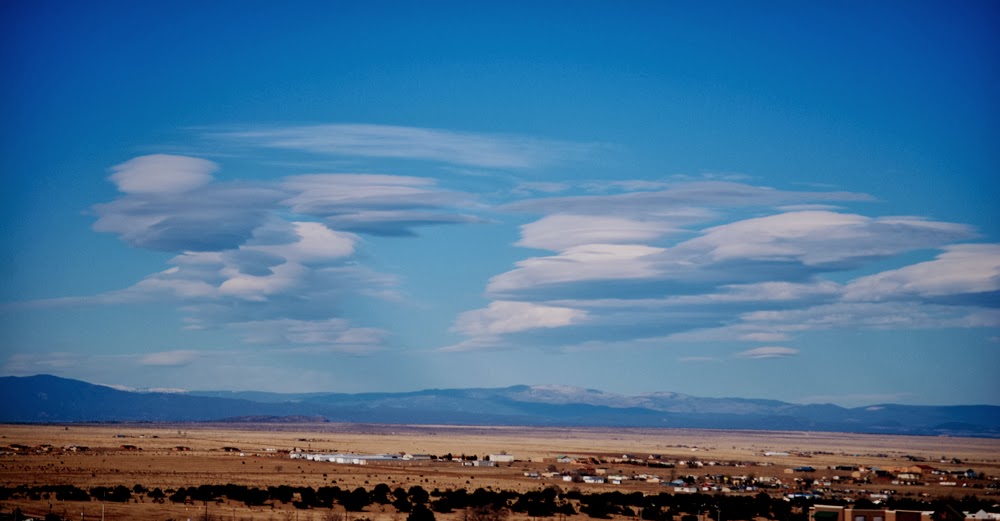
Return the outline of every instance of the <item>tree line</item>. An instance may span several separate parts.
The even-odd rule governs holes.
[[[681,516],[681,521],[693,521],[698,514],[707,513],[714,521],[745,520],[761,517],[779,521],[807,521],[808,507],[815,503],[848,505],[842,500],[797,498],[790,500],[775,498],[764,492],[753,495],[643,493],[614,491],[585,493],[575,488],[565,492],[556,486],[525,492],[478,488],[471,492],[463,488],[427,491],[419,485],[393,489],[385,484],[377,484],[370,490],[363,487],[345,488],[334,486],[311,487],[282,485],[261,487],[231,484],[195,486],[164,490],[137,485],[130,488],[123,485],[110,487],[100,486],[84,489],[71,485],[21,485],[14,487],[0,487],[0,501],[14,499],[41,500],[126,502],[144,500],[189,504],[220,503],[227,500],[255,507],[289,504],[298,509],[333,509],[339,506],[347,512],[362,512],[371,505],[391,506],[398,512],[407,514],[407,521],[434,521],[434,514],[465,511],[467,521],[498,521],[496,514],[517,513],[536,518],[583,513],[595,519],[608,519],[614,516],[635,518],[644,521],[671,521],[675,515]],[[971,495],[960,498],[942,498],[931,500],[909,497],[890,498],[885,504],[876,506],[865,498],[851,503],[856,508],[879,508],[944,512],[977,511],[991,506],[993,502]]]

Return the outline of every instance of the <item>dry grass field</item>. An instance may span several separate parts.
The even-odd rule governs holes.
[[[349,425],[341,424],[127,424],[50,426],[0,425],[0,445],[31,447],[0,455],[0,486],[71,484],[86,489],[96,486],[139,485],[163,490],[207,484],[232,484],[262,487],[281,485],[372,489],[377,483],[406,488],[416,485],[432,490],[489,488],[522,491],[536,490],[552,485],[589,492],[617,490],[653,493],[674,491],[658,483],[630,480],[618,485],[563,482],[561,478],[531,478],[525,472],[574,471],[587,466],[625,475],[654,474],[665,481],[692,474],[700,484],[717,476],[772,476],[794,486],[793,467],[810,466],[817,470],[808,476],[820,482],[851,473],[831,469],[839,464],[884,469],[913,465],[916,459],[941,470],[973,470],[991,477],[1000,476],[1000,440],[989,439],[863,435],[833,433],[631,429]],[[205,505],[159,504],[141,496],[135,502],[118,503],[11,500],[0,505],[4,513],[17,506],[36,516],[51,511],[77,519],[104,515],[108,520],[204,518]],[[505,452],[518,460],[495,467],[468,467],[452,461],[391,462],[360,466],[290,459],[286,451],[296,450],[316,452],[482,455]],[[219,519],[323,519],[324,511],[297,511],[287,504],[249,509],[241,503],[209,504],[209,515]],[[996,493],[996,489],[970,489],[961,482],[949,487],[952,477],[927,476],[922,487],[897,486],[885,480],[851,487],[860,490],[894,489],[901,493],[935,496]],[[406,519],[391,507],[370,506],[364,513],[350,513],[348,520],[392,521]],[[643,460],[652,455],[677,463],[676,469],[656,468],[611,461],[627,454]],[[555,458],[564,454],[577,458],[577,463],[556,463]],[[87,446],[87,451],[66,451],[71,446]],[[441,520],[458,519],[458,513],[437,517]],[[225,452],[222,447],[237,447],[240,452]],[[789,455],[764,456],[769,450]]]

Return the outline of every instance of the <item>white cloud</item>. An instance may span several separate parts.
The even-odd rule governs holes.
[[[442,189],[431,179],[415,177],[372,174],[313,174],[286,178],[280,185],[293,195],[281,202],[297,213],[323,218],[327,223],[340,229],[383,235],[411,235],[414,226],[481,222],[479,218],[457,209],[470,209],[476,205],[471,195]]]
[[[544,214],[563,213],[582,215],[637,215],[651,218],[675,211],[679,208],[687,208],[700,212],[708,218],[715,214],[705,211],[711,208],[735,209],[815,202],[850,202],[873,201],[872,197],[866,194],[847,192],[808,192],[786,191],[734,182],[712,181],[674,183],[664,190],[650,191],[637,191],[608,195],[573,196],[538,198],[513,203],[505,206],[506,210]]]
[[[486,294],[505,300],[529,301],[587,311],[588,323],[637,340],[696,341],[785,342],[797,331],[845,326],[822,324],[836,317],[808,316],[805,324],[766,318],[783,316],[793,302],[797,311],[819,309],[839,303],[846,285],[821,278],[825,274],[856,269],[876,260],[922,249],[938,248],[977,236],[970,226],[906,216],[876,217],[833,211],[832,207],[807,203],[817,201],[869,201],[868,195],[843,192],[790,192],[732,182],[675,183],[662,190],[602,196],[573,196],[536,199],[508,205],[505,209],[544,213],[543,218],[522,226],[518,246],[556,251],[554,255],[532,257],[517,262],[514,269],[490,278]],[[791,211],[733,221],[703,229],[696,237],[669,245],[666,236],[700,220],[721,219],[720,208],[766,207],[785,204]],[[902,319],[893,309],[881,308],[849,316],[862,327],[893,327]],[[992,322],[988,310],[947,308],[948,322],[956,327],[974,327]],[[978,259],[979,277],[989,276],[988,262]],[[571,336],[581,330],[570,328],[566,342],[579,341]],[[654,184],[622,187],[655,190]],[[498,338],[505,333],[494,331],[489,334]]]
[[[838,205],[818,204],[797,204],[795,205],[783,205],[776,208],[782,212],[816,211],[839,211],[844,209]]]
[[[358,262],[359,233],[379,235],[412,235],[414,226],[482,222],[481,218],[470,213],[482,209],[472,195],[440,188],[433,178],[358,173],[298,175],[272,181],[238,182],[212,182],[215,163],[186,156],[153,155],[138,157],[115,167],[111,179],[124,194],[93,209],[97,217],[94,230],[114,233],[131,246],[175,253],[168,268],[150,275],[127,288],[87,297],[71,297],[28,303],[27,307],[54,305],[109,305],[168,300],[177,303],[185,314],[183,327],[191,331],[225,328],[242,322],[277,331],[274,343],[301,350],[324,350],[363,355],[382,348],[387,335],[376,329],[347,326],[316,343],[303,342],[305,330],[335,332],[330,324],[315,326],[339,315],[346,298],[362,297],[400,301],[399,282],[393,275],[378,273]],[[408,133],[407,128],[328,128],[320,130],[355,132],[358,139],[374,139],[384,129],[387,149],[402,147],[407,135],[416,140],[411,145],[418,148],[428,140],[448,138],[447,133]],[[368,152],[376,153],[380,145],[372,140]]]
[[[791,306],[806,307],[838,301],[842,287],[834,282],[818,280],[810,283],[773,282],[722,286],[713,292],[651,298],[586,298],[543,300],[543,304],[570,307],[587,311],[589,315],[587,325],[592,327],[585,333],[570,330],[565,337],[569,342],[571,335],[596,337],[645,339],[666,344],[690,342],[784,342],[791,339],[789,332],[776,330],[765,324],[744,323],[739,321],[740,314],[760,310],[784,310]],[[609,291],[628,294],[615,283],[609,283]],[[705,288],[694,288],[701,292]]]
[[[375,328],[360,328],[352,326],[348,320],[337,318],[315,320],[281,319],[251,321],[231,324],[231,328],[241,333],[246,342],[278,347],[284,352],[312,353],[333,352],[355,355],[368,355],[383,350],[388,332]],[[293,346],[290,350],[284,346]]]
[[[512,301],[494,301],[487,308],[461,313],[451,330],[472,336],[492,336],[542,328],[555,328],[578,324],[586,320],[587,312],[571,308]]]
[[[939,247],[951,241],[965,239],[976,235],[968,226],[906,217],[877,218],[823,211],[785,213],[742,220],[706,229],[701,235],[670,247],[661,247],[644,244],[671,230],[662,224],[608,216],[568,216],[557,214],[522,227],[522,239],[518,244],[560,250],[559,255],[531,258],[517,262],[517,269],[495,276],[486,289],[491,294],[517,294],[523,299],[533,292],[549,295],[547,286],[602,281],[629,280],[669,281],[678,284],[726,284],[728,295],[689,297],[693,299],[742,300],[774,300],[767,293],[787,293],[805,288],[791,283],[824,272],[855,268],[869,261],[919,249]],[[808,289],[830,295],[838,291],[834,285]],[[617,239],[628,244],[601,244],[588,241]],[[749,291],[742,296],[733,293],[745,283]],[[800,298],[789,294],[786,299]]]
[[[208,160],[184,156],[161,154],[153,154],[134,158],[124,163],[112,167],[113,174],[109,178],[122,192],[133,194],[178,194],[209,183],[212,179],[212,174],[218,169],[218,165]]]
[[[139,362],[143,365],[154,366],[182,366],[191,364],[201,357],[201,353],[191,350],[176,350],[170,351],[152,353],[142,356]]]
[[[555,256],[530,258],[517,263],[518,268],[491,278],[486,291],[491,294],[501,294],[545,285],[600,280],[646,279],[655,277],[659,273],[659,269],[653,256],[664,251],[660,248],[638,245],[591,244],[571,247]]]
[[[742,323],[738,323],[719,327],[696,329],[690,329],[666,336],[663,341],[674,343],[679,342],[782,342],[791,340],[791,336],[786,332],[772,330],[757,325]]]
[[[746,333],[739,336],[739,340],[753,342],[778,342],[790,340],[791,338],[788,334],[772,332],[749,332],[751,333]]]
[[[258,245],[242,246],[241,250],[265,252],[299,264],[324,263],[339,260],[353,255],[356,243],[360,240],[358,236],[352,233],[335,231],[320,223],[312,222],[291,222],[291,226],[296,240],[287,244],[271,245]]]
[[[512,191],[513,195],[524,196],[531,195],[535,193],[556,193],[566,191],[571,187],[567,183],[552,182],[520,182]]]
[[[654,220],[641,220],[612,216],[595,216],[560,214],[553,214],[521,227],[521,240],[515,244],[518,246],[556,251],[564,251],[573,247],[590,244],[624,244],[651,241],[678,230],[667,222]]]
[[[0,369],[4,374],[31,375],[43,373],[60,374],[88,373],[92,375],[98,373],[107,373],[99,378],[80,376],[93,380],[107,379],[110,374],[132,371],[137,368],[160,367],[165,368],[186,366],[217,352],[208,353],[194,350],[173,350],[151,353],[105,354],[88,354],[61,352],[41,353],[23,353],[11,354]]]
[[[97,231],[115,233],[128,244],[139,248],[172,252],[195,251],[218,251],[237,247],[250,238],[255,228],[265,223],[284,194],[276,188],[259,184],[225,183],[212,183],[194,188],[182,194],[164,192],[127,194],[108,203],[94,205],[93,210],[99,216],[92,228]]]
[[[720,360],[714,357],[700,356],[686,356],[676,359],[680,362],[685,363],[693,363],[716,362]]]
[[[735,172],[702,172],[696,175],[686,174],[675,174],[671,176],[672,179],[681,180],[709,180],[732,181],[745,181],[753,178],[752,176],[743,173]]]
[[[54,352],[50,353],[12,353],[3,364],[2,373],[13,375],[31,375],[43,373],[55,373],[68,370],[77,367],[83,362],[89,359],[93,355],[85,355],[67,352]]]
[[[433,161],[450,164],[490,168],[533,168],[584,156],[595,146],[589,145],[508,135],[489,134],[410,127],[364,124],[328,124],[320,125],[261,128],[211,132],[207,136],[259,147],[277,148],[343,156],[395,158]]]
[[[895,302],[840,302],[815,306],[803,309],[755,311],[742,314],[739,318],[749,326],[784,332],[823,330],[838,328],[861,329],[918,329],[1000,327],[1000,310],[971,306],[953,306],[914,302],[899,301]]]
[[[1000,290],[1000,244],[966,244],[949,246],[935,259],[864,277],[852,281],[845,290],[845,300],[877,301],[905,297],[934,297],[995,292]]]
[[[630,192],[662,190],[671,187],[670,183],[659,181],[637,180],[613,180],[611,181],[591,182],[582,184],[582,188],[590,192],[597,192],[620,191]]]
[[[740,352],[736,356],[743,358],[761,359],[780,358],[787,358],[799,355],[799,350],[793,348],[777,346],[764,346]]]
[[[545,343],[567,332],[565,342],[579,347],[658,344],[681,341],[731,341],[781,344],[804,330],[852,328],[997,327],[997,311],[983,307],[926,304],[928,298],[996,292],[1000,287],[1000,252],[997,245],[946,245],[977,236],[968,226],[913,217],[870,217],[837,210],[831,203],[872,201],[870,195],[847,192],[797,192],[726,181],[669,182],[636,180],[576,185],[605,195],[542,197],[506,205],[503,210],[536,213],[542,217],[522,227],[518,246],[548,250],[556,254],[525,259],[490,280],[486,291],[499,301],[458,316],[452,330],[471,337],[444,350],[479,350],[507,346],[507,335],[537,334]],[[361,265],[360,235],[411,235],[417,226],[478,222],[485,207],[471,194],[449,190],[430,178],[361,173],[300,175],[267,182],[212,182],[216,163],[191,157],[152,154],[115,166],[111,179],[124,195],[95,208],[95,230],[115,233],[132,246],[175,253],[169,267],[125,289],[91,297],[60,299],[63,304],[109,304],[171,299],[180,304],[191,329],[231,328],[249,341],[306,352],[334,351],[361,355],[383,348],[389,333],[339,319],[345,299],[359,295],[399,299],[399,281]],[[533,168],[589,151],[591,146],[505,136],[374,125],[316,125],[217,132],[215,136],[240,144],[348,156],[415,159],[486,168]],[[871,260],[915,250],[944,247],[945,251],[934,260],[858,279],[846,285],[820,279],[824,274],[862,267]],[[557,193],[574,188],[564,183],[522,183],[514,193]],[[152,354],[148,362],[181,360],[184,350]],[[619,345],[597,337],[607,330],[621,337]],[[907,297],[917,303],[882,302]],[[596,334],[580,344],[580,332]],[[670,234],[691,233],[679,242]]]
[[[220,272],[226,279],[218,288],[220,296],[234,296],[249,300],[264,300],[270,295],[278,293],[288,293],[298,288],[308,273],[307,268],[297,263],[286,262],[271,269],[271,273],[263,276],[246,275],[232,267],[225,267]]]
[[[425,178],[371,174],[314,174],[289,177],[282,182],[283,187],[295,194],[283,202],[294,211],[302,214],[325,215],[341,213],[359,208],[370,209],[391,209],[409,206],[429,206],[446,204],[454,201],[455,197],[444,192],[434,189],[434,180]]]
[[[813,282],[804,283],[779,281],[726,285],[720,286],[718,292],[672,297],[660,301],[665,305],[708,305],[728,303],[756,303],[802,301],[814,301],[818,299],[827,299],[838,297],[842,290],[842,286],[834,282],[825,280],[818,280]]]
[[[661,340],[668,343],[687,342],[783,342],[791,340],[795,334],[811,331],[846,330],[918,330],[952,328],[1000,328],[1000,310],[974,306],[943,305],[909,301],[877,302],[850,302],[836,301],[790,309],[761,309],[742,313],[734,320],[720,315],[721,326],[695,329],[691,328],[667,335]]]
[[[707,229],[702,236],[690,240],[677,247],[677,252],[706,254],[712,262],[754,260],[801,263],[808,266],[816,266],[889,256],[914,249],[937,247],[952,241],[972,238],[976,234],[966,225],[932,221],[909,217],[881,218],[875,219],[853,214],[846,214],[827,211],[799,211],[743,220]]]
[[[284,294],[308,295],[317,289],[306,287],[315,277],[317,268],[342,263],[353,255],[356,242],[360,239],[355,234],[331,230],[320,222],[279,222],[269,224],[266,232],[255,231],[255,238],[270,236],[268,241],[252,241],[235,249],[218,252],[186,252],[176,256],[169,261],[172,267],[147,277],[128,288],[63,303],[68,304],[117,304],[172,298],[189,303],[212,301],[233,297],[243,300],[262,301],[273,295]]]
[[[136,302],[154,298],[165,295],[185,300],[208,298],[213,298],[218,295],[218,288],[206,281],[182,277],[172,277],[179,272],[177,267],[173,267],[163,271],[158,274],[148,277],[129,288],[119,291],[105,294],[112,304],[117,299],[117,303]]]
[[[93,206],[98,218],[93,227],[97,231],[114,233],[131,246],[162,251],[219,251],[236,248],[246,243],[262,227],[287,217],[290,212],[314,218],[325,219],[327,224],[345,232],[355,231],[377,235],[413,235],[412,228],[419,226],[481,222],[480,217],[469,214],[479,206],[469,194],[442,189],[431,179],[414,177],[371,174],[318,174],[289,177],[277,182],[242,182],[210,183],[210,176],[197,177],[190,173],[169,186],[162,183],[153,189],[151,182],[135,173],[145,169],[136,167],[122,170],[129,173],[129,192],[110,202]],[[181,156],[145,156],[171,158],[169,163],[208,163],[203,160]],[[140,190],[139,181],[151,186]]]
[[[362,210],[328,217],[324,221],[335,228],[376,235],[401,236],[415,235],[413,228],[420,226],[437,225],[479,223],[487,222],[482,218],[464,213],[459,213],[429,210]]]
[[[693,306],[712,306],[722,304],[804,302],[814,302],[839,298],[843,287],[839,284],[826,280],[816,280],[809,282],[786,282],[782,281],[723,285],[718,287],[716,291],[689,295],[668,296],[661,298],[608,298],[586,299],[561,299],[549,301],[556,304],[591,309],[659,309]]]
[[[496,335],[488,336],[474,336],[455,344],[445,346],[435,350],[443,353],[464,353],[501,350],[509,348],[508,344],[504,343],[502,336]]]

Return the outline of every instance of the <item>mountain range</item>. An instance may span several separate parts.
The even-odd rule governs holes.
[[[796,404],[773,400],[738,398],[706,398],[666,392],[630,396],[574,387],[521,385],[501,388],[438,389],[398,393],[322,393],[290,394],[259,392],[201,391],[131,391],[48,375],[0,378],[0,423],[251,421],[255,422],[296,421],[324,421],[358,423],[554,426],[697,428],[753,430],[796,430],[896,434],[1000,437],[1000,406],[981,405],[935,406],[880,404],[848,409],[830,404]]]

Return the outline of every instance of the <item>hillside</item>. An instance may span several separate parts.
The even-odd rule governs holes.
[[[703,398],[674,393],[658,393],[628,396],[594,390],[559,386],[515,386],[503,388],[434,389],[403,393],[322,393],[294,394],[212,391],[169,392],[133,392],[47,375],[25,377],[0,377],[0,422],[53,422],[212,421],[267,417],[269,421],[319,421],[416,424],[520,425],[533,426],[609,426],[767,430],[800,430],[871,433],[1000,437],[1000,407],[983,405],[955,406],[919,406],[882,404],[850,409],[828,404],[801,405],[772,400],[737,398]]]

